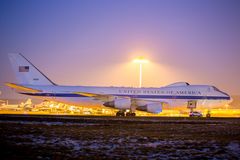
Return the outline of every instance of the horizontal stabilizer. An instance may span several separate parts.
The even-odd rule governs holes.
[[[13,88],[19,91],[22,91],[34,93],[43,92],[41,90],[33,89],[34,88],[25,87],[25,86],[12,83],[6,83],[5,85],[11,88]]]

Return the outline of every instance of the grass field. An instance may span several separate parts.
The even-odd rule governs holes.
[[[79,116],[51,116],[33,115],[29,116],[19,115],[0,115],[0,135],[1,159],[94,159],[239,159],[240,155],[240,119],[236,118],[188,118],[150,117],[123,118],[109,117]]]

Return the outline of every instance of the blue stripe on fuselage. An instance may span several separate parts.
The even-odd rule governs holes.
[[[133,98],[138,98],[155,99],[199,99],[216,100],[230,100],[230,97],[214,96],[181,96],[163,95],[127,95],[113,94],[113,96],[125,96]],[[32,96],[55,97],[88,97],[79,94],[67,93],[20,93],[27,95]]]

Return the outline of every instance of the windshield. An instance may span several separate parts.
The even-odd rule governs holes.
[[[212,87],[214,91],[218,91],[221,92],[219,89],[214,86],[212,86]]]
[[[220,90],[214,86],[212,86],[213,90],[221,93],[227,96],[230,96],[228,94]]]

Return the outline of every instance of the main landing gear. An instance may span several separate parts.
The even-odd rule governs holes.
[[[123,116],[130,117],[134,117],[137,115],[133,112],[128,112],[124,110],[121,110],[117,112],[116,115],[118,117],[125,117]]]

